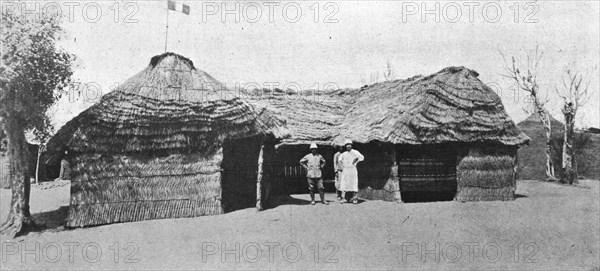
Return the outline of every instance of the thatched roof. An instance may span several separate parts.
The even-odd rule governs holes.
[[[242,95],[226,89],[224,85],[206,73],[195,68],[189,59],[172,53],[167,53],[153,58],[147,68],[128,80],[116,90],[104,96],[101,101],[66,124],[51,141],[49,146],[57,150],[66,147],[74,151],[105,152],[131,152],[187,150],[208,147],[217,139],[246,137],[261,133],[272,133],[284,144],[307,144],[313,142],[330,145],[343,142],[346,138],[362,143],[375,141],[399,144],[430,144],[452,142],[496,142],[507,145],[518,145],[527,143],[529,139],[515,124],[506,112],[498,95],[477,78],[477,72],[461,67],[449,67],[431,75],[378,83],[357,89],[342,89],[314,95],[304,92],[291,94],[283,91],[246,93]]]
[[[528,131],[539,131],[543,133],[543,137],[545,137],[544,129],[540,118],[538,113],[534,112],[534,113],[530,114],[527,118],[518,123],[517,126],[527,134],[529,134]],[[553,134],[557,133],[562,134],[564,130],[564,124],[559,120],[555,118],[551,115],[549,115],[551,124],[551,129]],[[530,136],[533,141],[534,138]]]
[[[300,94],[288,94],[280,92],[270,92],[263,95],[250,94],[246,97],[249,102],[274,112],[286,121],[286,127],[292,136],[282,139],[282,143],[287,144],[307,144],[314,143],[331,145],[337,136],[341,133],[342,124],[345,118],[345,110],[349,105],[339,99],[329,99],[333,96],[325,95],[321,95],[317,98],[327,98],[327,101],[319,102],[313,101],[314,96],[307,96]]]
[[[346,138],[362,143],[373,141],[387,142],[397,144],[428,144],[452,142],[497,142],[507,145],[518,145],[526,143],[529,139],[515,124],[506,112],[500,98],[491,89],[478,79],[478,73],[463,67],[449,67],[429,76],[416,76],[412,78],[379,83],[357,89],[346,89],[312,95],[291,94],[282,92],[270,92],[250,95],[254,104],[267,108],[283,116],[291,133],[291,137],[284,139],[282,143],[293,144],[306,144],[312,142],[323,144],[341,143]]]
[[[287,133],[281,128],[284,123],[264,108],[258,108],[236,97],[222,95],[224,85],[203,71],[196,69],[189,59],[173,53],[166,53],[152,58],[150,65],[128,80],[115,90],[103,96],[100,102],[94,105],[64,125],[49,143],[49,150],[53,152],[67,150],[82,153],[173,153],[190,152],[200,149],[205,151],[224,139],[249,137],[261,134],[272,134],[280,138]]]

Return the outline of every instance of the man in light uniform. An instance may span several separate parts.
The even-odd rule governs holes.
[[[309,188],[311,199],[311,204],[315,206],[315,191],[319,193],[321,200],[322,204],[328,205],[324,197],[324,189],[321,170],[325,164],[325,159],[321,155],[317,153],[317,145],[313,143],[310,146],[311,153],[306,155],[301,159],[299,163],[307,170],[307,180]]]
[[[346,151],[339,156],[339,161],[341,168],[341,181],[340,188],[346,195],[349,191],[352,195],[352,203],[357,204],[358,202],[358,175],[356,165],[360,162],[364,160],[364,156],[358,151],[353,149],[351,140],[346,140],[344,144]],[[341,201],[345,203],[345,198]]]

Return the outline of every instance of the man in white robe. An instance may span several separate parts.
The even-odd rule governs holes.
[[[352,141],[346,140],[344,144],[347,152],[342,153],[339,157],[339,163],[341,167],[341,179],[340,188],[345,194],[342,202],[346,202],[346,194],[351,192],[352,196],[352,203],[357,204],[358,202],[358,174],[356,166],[360,162],[364,160],[364,156],[359,152],[352,148]]]
[[[339,163],[339,156],[344,152],[345,152],[344,146],[340,144],[336,144],[336,148],[338,148],[338,153],[337,151],[334,155],[333,162],[335,174],[335,185],[338,202],[339,201],[343,200],[342,196],[342,192],[340,188],[341,174],[341,167]]]

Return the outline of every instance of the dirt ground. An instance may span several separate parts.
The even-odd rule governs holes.
[[[60,226],[66,217],[69,188],[67,182],[32,187],[31,209],[37,221],[46,221],[46,230],[12,240],[1,235],[0,269],[204,269],[337,269],[350,270],[363,269],[478,270],[482,269],[575,270],[597,270],[600,265],[600,209],[599,180],[585,180],[577,187],[533,181],[519,181],[517,190],[518,198],[510,202],[474,202],[392,203],[380,201],[366,201],[356,205],[332,202],[329,206],[308,204],[308,195],[296,195],[283,201],[278,207],[258,213],[253,209],[246,209],[218,216],[136,222],[70,230],[64,230]],[[5,221],[10,200],[10,191],[3,188],[0,192],[0,220]]]

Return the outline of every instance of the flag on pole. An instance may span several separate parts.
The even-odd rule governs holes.
[[[188,15],[190,14],[190,6],[185,4],[176,3],[175,1],[168,0],[168,8],[169,10],[178,11]]]

